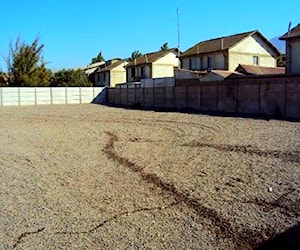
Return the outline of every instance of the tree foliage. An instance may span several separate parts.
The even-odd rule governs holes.
[[[142,56],[142,53],[138,50],[134,50],[136,51],[133,51],[130,58],[129,57],[129,61],[132,61],[137,58]]]
[[[9,78],[9,82],[11,86],[49,86],[49,70],[46,69],[42,54],[44,46],[43,44],[39,45],[39,39],[38,37],[29,45],[17,38],[15,44],[10,40],[9,51],[6,61],[8,72]]]
[[[70,69],[68,70],[65,69],[55,72],[53,77],[51,80],[51,86],[62,87],[69,87],[82,86],[86,87],[88,86],[92,86],[92,84],[88,79],[83,70],[79,69],[73,70],[75,69]]]
[[[168,44],[168,42],[165,43],[160,47],[160,51],[165,51],[169,49]]]
[[[92,58],[91,63],[101,62],[104,61],[104,58],[102,54],[102,51],[100,51],[96,57]]]
[[[285,54],[281,54],[277,59],[277,67],[285,67],[286,65],[286,55]]]

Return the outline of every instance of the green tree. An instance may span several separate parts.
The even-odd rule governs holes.
[[[51,81],[51,86],[62,87],[71,87],[80,86],[87,87],[92,86],[92,84],[88,79],[83,70],[79,69],[73,70],[75,69],[70,69],[68,70],[64,69],[54,73],[54,75]]]
[[[138,50],[134,50],[136,51],[133,51],[130,58],[129,57],[129,61],[132,61],[137,58],[142,56],[142,53]]]
[[[6,61],[8,72],[10,86],[49,86],[49,70],[46,69],[44,59],[43,61],[42,54],[44,46],[43,44],[39,45],[39,39],[40,38],[36,37],[33,42],[29,45],[17,38],[14,44],[10,40],[9,51]]]
[[[169,49],[168,44],[168,42],[165,43],[160,47],[160,51],[165,51]]]
[[[286,65],[286,55],[285,54],[281,54],[277,59],[277,67],[285,67]]]
[[[93,58],[92,57],[91,63],[101,62],[104,61],[104,58],[102,54],[102,50],[101,52],[99,52],[97,56]]]

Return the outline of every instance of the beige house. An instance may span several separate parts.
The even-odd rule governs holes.
[[[95,85],[98,86],[106,86],[115,87],[116,84],[125,82],[126,80],[126,72],[125,67],[128,63],[124,60],[118,59],[112,59],[114,60],[107,61],[106,60],[105,65],[97,69],[95,73]]]
[[[280,53],[260,32],[256,31],[249,32],[203,41],[186,50],[180,57],[181,61],[181,66],[183,69],[196,70],[225,70],[234,71],[239,64],[254,65],[268,67],[276,67],[276,60]]]
[[[300,24],[296,26],[288,32],[279,38],[286,41],[286,73],[289,74],[300,74]]]
[[[169,49],[169,50],[150,53],[144,55],[128,63],[126,67],[127,82],[139,81],[142,79],[155,78],[170,77],[174,77],[174,68],[179,68],[179,60],[177,56],[179,50],[175,49]]]

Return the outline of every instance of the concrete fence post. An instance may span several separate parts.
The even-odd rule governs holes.
[[[53,87],[50,87],[50,103],[53,104],[53,95],[52,91]]]
[[[219,110],[219,89],[218,82],[215,82],[216,86],[216,102],[217,108],[216,106],[217,113]]]
[[[3,95],[2,88],[0,88],[0,96],[1,106],[3,106]]]
[[[236,98],[235,112],[239,111],[238,110],[239,100],[238,102],[239,96],[239,84],[237,81],[235,84]]]
[[[34,90],[35,98],[35,105],[37,105],[37,88],[35,86]]]
[[[18,87],[18,106],[21,106],[21,98],[20,91],[20,87]]]
[[[200,104],[199,102],[200,107],[200,111],[202,111],[202,107],[203,99],[202,101],[203,97],[202,91],[203,93],[202,85],[203,85],[200,81]]]
[[[79,102],[81,105],[82,101],[82,96],[81,85],[79,88]]]
[[[189,100],[188,93],[188,87],[186,84],[185,89],[185,107],[183,108],[188,108],[189,101],[188,98]]]
[[[153,99],[153,108],[155,108],[155,87],[156,85],[154,81],[153,82],[153,88],[152,86],[153,90],[153,97],[152,95]]]
[[[165,82],[164,89],[164,108],[166,108],[166,102],[167,104],[166,97],[166,84]]]
[[[173,88],[172,91],[173,96],[173,100],[172,105],[173,103],[173,108],[177,107],[176,106],[176,86],[171,87]]]
[[[287,117],[287,108],[288,96],[287,91],[288,81],[285,81],[284,84],[285,93],[284,100],[284,116]]]
[[[142,89],[143,93],[143,107],[145,107],[145,85]]]
[[[127,97],[126,106],[128,107],[129,100],[128,95],[129,89],[128,91],[129,85],[127,83]]]
[[[65,87],[65,104],[68,104],[68,94],[67,87]]]
[[[259,114],[261,114],[261,83],[259,80],[258,85],[258,90],[259,88],[258,95],[259,95],[258,98],[258,106]]]

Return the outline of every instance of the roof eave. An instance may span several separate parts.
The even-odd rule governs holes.
[[[228,48],[221,50],[216,50],[208,52],[202,53],[195,53],[186,55],[182,54],[178,57],[180,58],[189,57],[194,56],[205,55],[213,53],[221,52],[224,53],[222,52],[227,52],[228,50]]]

